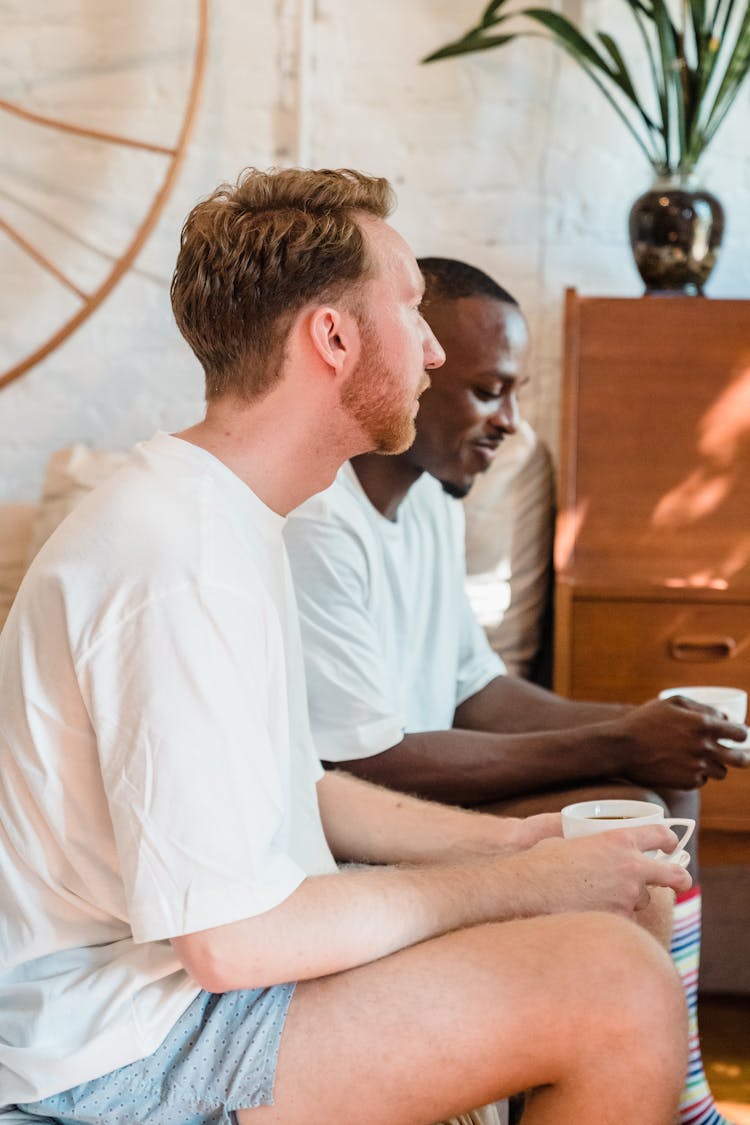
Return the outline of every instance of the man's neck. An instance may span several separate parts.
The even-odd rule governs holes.
[[[284,516],[314,493],[325,489],[332,483],[339,468],[352,451],[352,442],[337,444],[335,433],[315,432],[310,423],[310,411],[300,409],[299,397],[285,409],[280,410],[270,401],[270,397],[246,408],[229,403],[210,406],[203,422],[175,435],[205,449],[228,467],[271,509]]]
[[[351,459],[351,463],[363,490],[374,507],[387,519],[395,521],[399,507],[409,490],[422,474],[423,470],[411,464],[401,455],[392,456],[373,453],[367,453]]]

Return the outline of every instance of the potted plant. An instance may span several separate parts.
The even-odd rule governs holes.
[[[587,73],[617,114],[652,167],[655,179],[650,189],[634,203],[629,219],[630,237],[636,263],[648,291],[663,290],[700,294],[716,260],[724,225],[723,209],[716,197],[695,185],[694,169],[722,123],[750,68],[750,0],[681,0],[677,17],[664,0],[623,0],[642,45],[641,69],[648,77],[636,77],[616,39],[604,30],[588,37],[566,17],[548,7],[506,11],[507,0],[491,0],[476,25],[459,38],[426,56],[423,63],[504,46],[522,36],[547,37],[565,50]]]

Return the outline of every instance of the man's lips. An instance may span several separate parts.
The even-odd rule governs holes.
[[[474,450],[485,465],[489,465],[495,457],[500,444],[503,439],[499,438],[477,440],[471,443]]]

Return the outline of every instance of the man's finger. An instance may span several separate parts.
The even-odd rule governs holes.
[[[651,860],[648,872],[647,885],[671,888],[677,894],[683,894],[692,887],[692,878],[688,870],[675,863],[664,860]]]
[[[634,906],[634,911],[639,911],[645,909],[650,903],[651,897],[647,886],[644,886],[639,897]]]
[[[715,730],[715,737],[741,743],[746,741],[748,736],[748,728],[744,724],[728,721],[714,724]]]
[[[683,695],[668,696],[665,701],[672,705],[679,707],[686,710],[693,711],[709,715],[717,715],[716,709]]]
[[[677,846],[679,837],[668,827],[662,823],[653,823],[655,824],[635,826],[629,829],[628,832],[635,847],[642,851],[652,851],[658,849],[670,854]],[[623,829],[615,829],[619,834]]]

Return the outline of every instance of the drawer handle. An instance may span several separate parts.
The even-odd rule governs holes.
[[[734,654],[736,647],[736,642],[733,638],[726,636],[693,635],[673,638],[668,643],[670,654],[673,659],[680,661],[713,661],[731,658]]]

